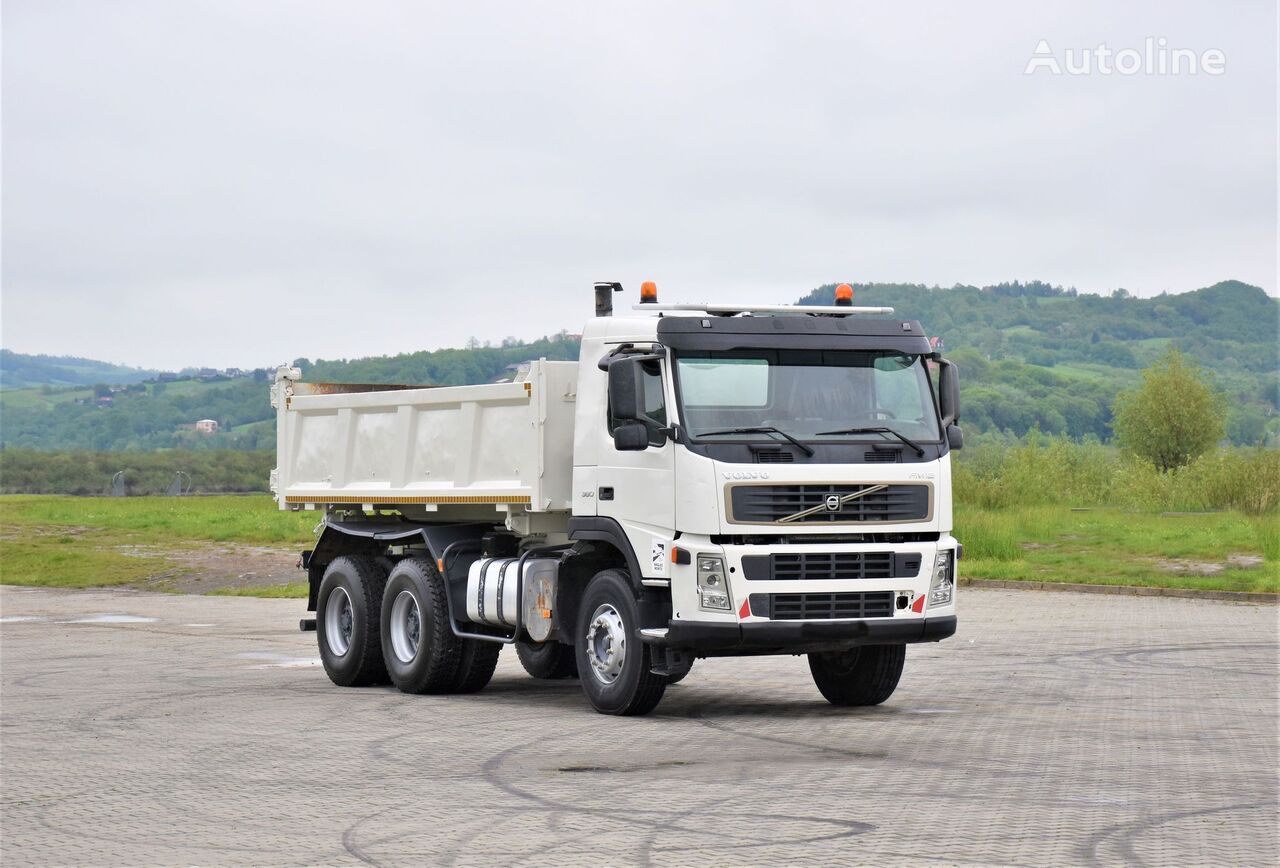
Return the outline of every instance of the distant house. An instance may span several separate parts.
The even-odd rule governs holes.
[[[219,424],[216,420],[208,419],[204,419],[196,422],[194,427],[197,432],[204,434],[209,434],[216,433],[219,429]]]
[[[109,395],[96,397],[95,401],[96,405],[102,407],[113,405],[113,398]]]
[[[531,364],[530,360],[525,362],[515,363],[505,366],[503,374],[493,380],[494,383],[502,383],[513,382],[520,376],[529,370]]]

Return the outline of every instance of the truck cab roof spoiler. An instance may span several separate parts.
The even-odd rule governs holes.
[[[717,316],[733,316],[741,314],[790,314],[794,315],[817,314],[846,316],[851,315],[882,315],[895,313],[893,307],[818,306],[814,305],[754,305],[732,304],[671,304],[641,303],[633,306],[633,310],[640,312],[679,312],[702,313]]]

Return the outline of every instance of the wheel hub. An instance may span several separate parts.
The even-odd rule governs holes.
[[[338,587],[332,591],[326,604],[325,619],[325,638],[330,651],[336,656],[344,656],[350,648],[353,631],[354,617],[351,599],[345,588]]]
[[[414,595],[407,588],[398,594],[393,604],[390,619],[390,626],[392,648],[398,660],[403,663],[410,663],[416,658],[420,644],[422,621],[418,603]]]
[[[612,684],[621,673],[625,663],[627,637],[624,623],[620,615],[614,607],[608,604],[602,604],[594,613],[588,627],[586,638],[587,648],[587,657],[594,676],[604,684]]]

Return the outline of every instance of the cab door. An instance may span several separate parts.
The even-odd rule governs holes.
[[[674,531],[675,502],[674,455],[675,445],[660,430],[670,426],[666,362],[661,359],[638,363],[637,391],[642,397],[642,411],[636,420],[620,419],[609,401],[605,402],[605,424],[595,427],[599,432],[596,500],[598,515],[616,520],[631,543],[644,579],[669,578],[669,551]],[[619,449],[614,434],[621,426],[644,425],[647,441],[643,449]]]

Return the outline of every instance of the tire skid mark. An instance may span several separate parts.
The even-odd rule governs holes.
[[[785,840],[773,839],[732,844],[716,842],[717,849],[731,851],[786,845],[795,846],[842,839],[865,833],[876,828],[873,824],[835,818],[778,814],[763,814],[758,811],[730,811],[715,809],[699,815],[711,819],[743,819],[758,823],[763,818],[837,827],[841,830],[832,833],[797,837]],[[522,788],[503,778],[500,773],[503,765],[519,751],[536,744],[545,744],[545,739],[535,739],[494,754],[481,768],[485,780],[501,791],[534,804],[541,810],[556,812],[571,812],[578,815],[590,815],[596,811],[595,807],[555,801]],[[687,812],[685,808],[668,810],[628,807],[625,815],[610,817],[615,822],[652,830],[653,822],[640,816],[661,820],[665,832],[681,832],[694,836],[707,836],[706,830],[690,828],[682,822]],[[561,733],[562,738],[576,733]]]
[[[381,815],[384,811],[378,810],[357,819],[344,829],[341,835],[341,841],[346,852],[362,863],[378,868],[382,868],[382,863],[370,856],[360,847],[355,843],[355,832],[365,822]]]
[[[819,754],[839,756],[846,759],[873,761],[889,760],[890,756],[887,751],[871,752],[843,748],[828,744],[814,743],[778,736],[755,733],[748,730],[732,727],[716,721],[709,720],[703,716],[705,705],[695,705],[688,708],[682,717],[710,729],[732,735],[810,751]],[[941,769],[952,768],[954,764],[941,760],[925,760],[916,758],[912,760],[913,764],[933,769]]]
[[[1245,653],[1262,651],[1274,653],[1274,645],[1265,643],[1196,643],[1158,646],[1117,646],[1095,649],[1088,649],[1051,656],[1024,659],[1029,663],[1033,662],[1064,666],[1074,661],[1123,669],[1141,665],[1156,668],[1180,670],[1212,670],[1216,675],[1227,674],[1252,678],[1272,674],[1272,671],[1262,672],[1163,659],[1159,661],[1144,658],[1187,652],[1204,652]]]
[[[1088,838],[1080,847],[1079,854],[1082,860],[1093,866],[1104,865],[1105,861],[1098,851],[1110,839],[1115,839],[1119,850],[1118,861],[1128,866],[1139,866],[1143,864],[1133,847],[1134,838],[1147,830],[1175,821],[1194,817],[1205,816],[1228,811],[1240,811],[1275,808],[1275,802],[1259,802],[1255,803],[1239,803],[1230,805],[1169,813],[1150,818],[1122,823],[1106,827]]]

